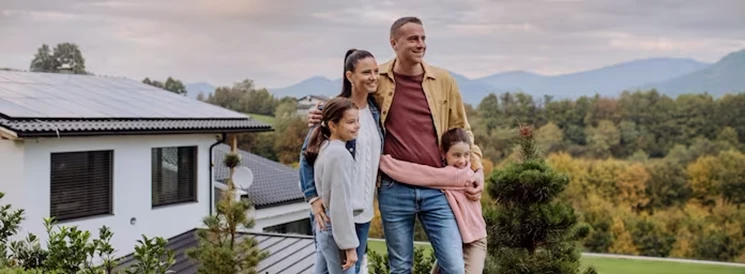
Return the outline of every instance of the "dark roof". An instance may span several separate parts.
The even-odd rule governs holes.
[[[272,131],[271,126],[250,119],[232,120],[207,119],[203,120],[167,120],[163,119],[149,120],[12,120],[0,118],[0,127],[4,127],[13,131],[20,137],[45,137],[68,136],[113,135],[129,135],[195,133],[207,133],[222,132],[226,133],[237,132],[255,132]]]
[[[261,261],[256,269],[258,273],[286,274],[307,273],[312,273],[315,260],[315,246],[312,236],[296,235],[290,235],[266,233],[255,233],[251,232],[245,233],[239,232],[238,240],[246,239],[246,237],[251,237],[256,239],[261,250],[268,252],[268,257]],[[168,269],[180,274],[197,274],[198,262],[190,258],[186,254],[186,250],[196,247],[198,244],[197,230],[194,229],[176,236],[168,240],[167,249],[173,250],[176,262]],[[121,258],[116,269],[123,269],[127,268],[134,263],[133,253]]]
[[[180,95],[143,83],[125,78],[67,74],[7,71],[0,71],[0,127],[6,128],[20,137],[43,136],[69,136],[127,134],[202,133],[272,131],[270,126],[251,119],[247,115]]]
[[[330,98],[326,96],[316,95],[307,95],[300,98],[298,98],[298,101],[308,98],[321,100],[324,101],[328,100]]]
[[[304,196],[300,188],[299,181],[299,171],[291,167],[239,149],[238,152],[241,156],[241,166],[245,166],[251,170],[254,176],[253,184],[247,190],[249,198],[256,208],[263,208],[293,202],[304,200]],[[230,153],[230,146],[222,144],[214,147],[215,162],[217,163],[215,169],[215,179],[219,181],[225,181],[229,176],[229,169],[221,164],[225,154]]]

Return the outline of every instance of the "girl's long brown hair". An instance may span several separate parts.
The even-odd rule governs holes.
[[[321,124],[313,128],[308,145],[303,153],[306,159],[310,165],[313,165],[318,155],[322,143],[329,138],[330,134],[329,123],[333,121],[336,125],[343,118],[344,114],[348,109],[357,108],[350,99],[343,97],[335,97],[324,104],[322,115]]]
[[[444,133],[441,138],[441,148],[443,153],[447,153],[451,146],[457,143],[462,142],[470,145],[471,142],[469,137],[465,130],[461,128],[453,128]]]

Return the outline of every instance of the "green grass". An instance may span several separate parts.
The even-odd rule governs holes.
[[[583,266],[588,265],[593,265],[599,274],[623,274],[627,273],[644,274],[715,274],[741,274],[745,273],[745,267],[738,267],[710,265],[689,263],[671,262],[608,258],[590,257],[583,257],[582,262]]]
[[[368,249],[380,254],[387,254],[386,246],[385,241],[381,240],[372,240],[372,239],[368,241]],[[428,244],[419,244],[415,245],[418,246],[425,247],[425,252],[423,253],[427,256],[430,256],[432,252],[432,247]]]
[[[599,274],[700,274],[745,274],[745,267],[735,267],[687,263],[655,261],[591,257],[582,257],[582,269],[585,269],[587,265],[593,265]],[[369,249],[381,254],[386,254],[386,246],[384,241],[372,240],[367,242]],[[422,244],[418,246],[427,247],[425,254],[429,256],[432,252],[431,247],[427,244]]]
[[[252,114],[248,113],[252,118],[260,122],[271,125],[274,125],[275,121],[275,117],[266,115],[256,114]]]

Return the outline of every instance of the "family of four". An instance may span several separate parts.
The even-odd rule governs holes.
[[[311,218],[316,242],[315,274],[359,273],[361,260],[365,252],[370,224],[374,216],[374,195],[378,194],[378,202],[387,248],[391,273],[411,273],[414,247],[414,224],[417,217],[433,247],[436,261],[433,273],[453,274],[482,273],[486,256],[486,228],[481,210],[480,197],[484,187],[484,177],[481,161],[481,149],[475,145],[459,90],[452,76],[446,71],[422,62],[426,47],[423,24],[417,17],[403,17],[393,23],[390,30],[390,43],[396,54],[396,58],[379,66],[369,51],[352,49],[345,53],[343,87],[340,95],[328,101],[319,109],[311,110],[308,116],[310,131],[302,147],[300,158],[300,173],[301,187],[312,210]]]

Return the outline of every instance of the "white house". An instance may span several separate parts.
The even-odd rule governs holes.
[[[329,98],[323,96],[311,95],[307,95],[297,99],[296,112],[296,114],[302,116],[307,114],[309,110],[317,104],[319,103],[323,103],[329,99]]]
[[[253,231],[260,232],[307,235],[312,235],[311,226],[309,219],[310,213],[310,206],[304,201],[304,197],[299,185],[299,171],[288,166],[239,149],[237,153],[241,156],[241,167],[245,168],[253,174],[253,182],[249,187],[242,189],[241,195],[249,198],[256,210],[252,214],[256,222]],[[223,165],[216,165],[215,170],[215,184],[217,189],[229,176],[229,169]],[[214,148],[215,161],[220,161],[230,150],[230,146],[223,144]],[[222,193],[218,188],[216,193]],[[238,178],[233,178],[237,183]]]
[[[0,71],[0,190],[6,194],[0,203],[25,209],[25,219],[18,240],[30,232],[39,236],[42,244],[47,240],[42,218],[55,217],[60,225],[73,226],[92,231],[94,238],[102,225],[110,226],[114,234],[112,242],[119,255],[129,254],[142,234],[170,238],[201,226],[202,218],[213,211],[212,152],[228,133],[260,132],[272,130],[270,126],[252,120],[245,115],[185,97],[129,79],[80,75]]]

